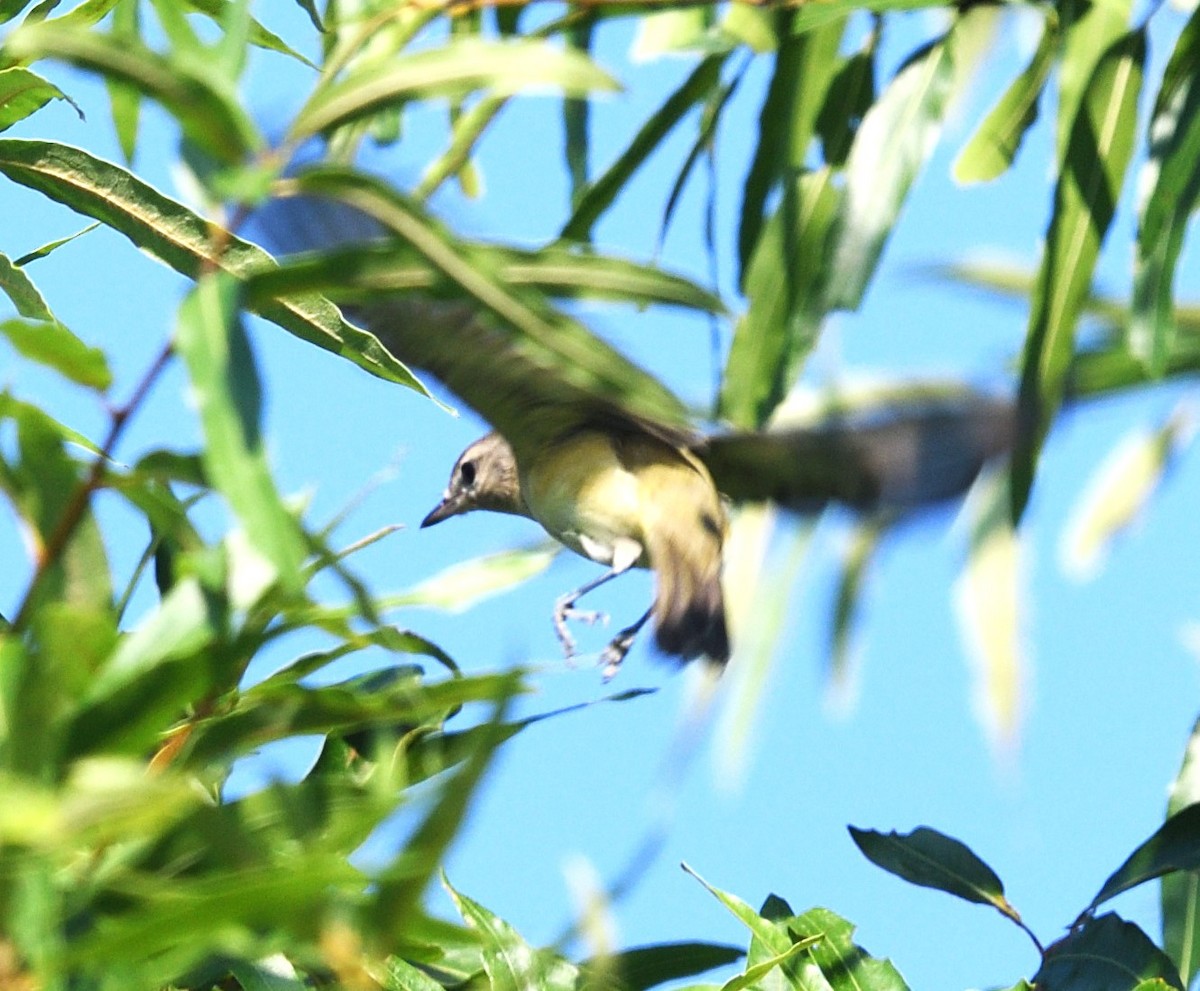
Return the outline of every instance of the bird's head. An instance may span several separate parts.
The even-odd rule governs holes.
[[[497,433],[490,433],[470,445],[459,457],[453,468],[448,485],[439,504],[423,519],[421,527],[431,526],[453,516],[481,509],[520,515],[528,515],[521,493],[515,456],[507,441]]]

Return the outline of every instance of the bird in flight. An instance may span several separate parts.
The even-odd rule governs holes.
[[[606,677],[616,672],[642,627],[653,617],[658,650],[683,661],[701,657],[722,668],[732,653],[720,578],[728,503],[770,501],[792,511],[811,512],[835,500],[857,509],[905,511],[961,495],[989,459],[1011,448],[1016,427],[1012,400],[969,389],[893,404],[870,414],[833,418],[823,424],[767,431],[700,434],[681,403],[664,385],[576,323],[536,298],[481,276],[470,300],[410,291],[365,295],[342,305],[345,312],[404,364],[432,375],[487,421],[493,430],[469,446],[456,461],[442,499],[421,523],[426,527],[467,512],[486,510],[530,517],[566,547],[606,567],[606,572],[557,600],[553,622],[568,656],[575,650],[566,622],[599,616],[576,608],[577,599],[634,567],[650,568],[656,575],[655,601],[645,615],[619,632],[600,655]],[[363,237],[362,197],[353,206],[300,199],[281,201],[266,225],[274,240],[290,248],[329,249]],[[454,258],[441,263],[452,275]]]

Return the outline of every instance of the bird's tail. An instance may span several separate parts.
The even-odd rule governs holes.
[[[647,541],[651,563],[657,578],[657,592],[653,608],[657,645],[664,653],[689,660],[702,656],[722,667],[731,656],[720,573],[724,527],[720,520],[703,511],[700,529],[666,512],[648,532]]]

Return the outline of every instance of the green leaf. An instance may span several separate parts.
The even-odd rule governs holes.
[[[159,740],[160,734],[182,715],[187,705],[227,679],[238,659],[212,648],[223,620],[221,602],[204,592],[197,581],[189,578],[178,582],[158,607],[132,634],[127,635],[99,671],[70,729],[68,753],[75,755],[100,752],[124,752],[140,754]]]
[[[543,991],[575,991],[579,977],[578,967],[552,951],[534,949],[506,922],[476,902],[454,889],[443,875],[443,884],[466,923],[480,934],[482,941],[483,966],[493,989],[513,991],[536,988]]]
[[[296,141],[367,117],[384,108],[417,99],[462,97],[480,88],[497,95],[513,94],[529,88],[554,87],[569,95],[583,95],[596,90],[618,90],[614,80],[579,53],[560,49],[541,41],[486,42],[476,39],[460,39],[438,48],[364,65],[327,86],[317,90],[293,121],[289,140]]]
[[[100,223],[96,222],[86,226],[78,231],[64,237],[55,239],[23,255],[13,263],[19,267],[23,267],[36,260],[46,257],[61,247],[99,227]],[[46,319],[38,314],[21,313],[23,315],[41,319]]]
[[[107,390],[113,381],[104,352],[85,344],[63,325],[54,320],[40,321],[11,319],[0,323],[0,332],[8,338],[17,351],[27,358],[53,369],[73,382],[102,392]]]
[[[251,542],[273,567],[276,579],[286,588],[297,592],[304,582],[301,567],[307,552],[296,521],[282,503],[270,474],[260,434],[261,396],[257,373],[248,340],[236,311],[238,284],[228,275],[203,276],[182,306],[174,347],[188,368],[194,398],[205,434],[204,462],[207,476],[226,499],[241,521]]]
[[[140,120],[142,96],[138,88],[114,76],[105,76],[105,84],[109,99],[110,114],[125,163],[132,163],[136,151],[137,137]],[[122,0],[114,9],[111,31],[114,38],[136,42],[140,41],[140,3],[136,0]]]
[[[0,288],[11,300],[21,317],[37,321],[54,321],[55,319],[43,297],[32,281],[20,266],[14,264],[7,256],[0,254]]]
[[[816,908],[787,920],[788,929],[795,934],[808,933],[819,934],[820,939],[807,953],[813,967],[819,970],[823,980],[809,984],[807,980],[811,975],[808,966],[802,971],[798,982],[793,986],[806,989],[831,987],[837,991],[868,988],[872,991],[908,991],[908,986],[890,960],[873,957],[853,941],[855,927],[845,919],[826,909]]]
[[[827,283],[827,309],[857,309],[910,188],[938,140],[953,85],[953,29],[940,40],[921,49],[905,63],[862,120],[846,161],[844,197],[833,243]]]
[[[1059,48],[1058,18],[1052,9],[1048,9],[1040,42],[1029,64],[1013,81],[961,151],[953,166],[953,177],[961,184],[984,182],[997,178],[1010,167],[1027,132],[1038,118],[1038,102]]]
[[[384,933],[403,933],[421,900],[429,881],[443,860],[445,852],[461,827],[483,774],[490,765],[495,750],[507,737],[504,719],[510,701],[521,686],[521,672],[513,671],[502,677],[507,683],[498,686],[495,696],[498,700],[486,725],[495,731],[480,738],[480,745],[453,777],[444,781],[440,796],[413,833],[402,858],[379,875],[370,915],[376,926]]]
[[[542,573],[558,554],[558,547],[521,549],[483,556],[455,565],[423,581],[411,590],[382,598],[381,605],[386,609],[413,606],[427,606],[455,612],[465,611],[480,601],[510,589]]]
[[[1139,846],[1107,880],[1089,905],[1088,912],[1093,910],[1107,900],[1146,881],[1176,871],[1191,871],[1200,869],[1200,804],[1191,804],[1169,817],[1153,835]]]
[[[720,415],[742,429],[757,429],[763,425],[786,394],[817,337],[829,273],[823,262],[836,220],[840,198],[829,170],[806,173],[785,187],[781,204],[758,238],[743,284],[750,306],[737,325],[722,383]]]
[[[785,927],[755,911],[751,906],[736,896],[711,885],[685,862],[681,865],[684,871],[693,877],[713,895],[751,932],[753,939],[759,943],[766,954],[773,957],[786,954],[796,940]],[[750,961],[754,962],[753,952]]]
[[[961,842],[927,827],[920,827],[907,834],[893,832],[886,834],[871,830],[862,830],[852,826],[848,828],[855,843],[866,857],[878,866],[914,884],[947,892],[970,902],[992,906],[1005,915],[1016,920],[1017,914],[1005,898],[1002,883],[993,870]]]
[[[627,148],[608,169],[578,195],[572,215],[561,232],[564,240],[585,242],[590,241],[594,225],[625,188],[634,174],[689,112],[704,101],[720,81],[720,73],[727,55],[719,54],[705,57],[684,81],[643,124]]]
[[[1179,453],[1189,442],[1194,431],[1193,417],[1184,405],[1175,409],[1157,429],[1136,428],[1113,444],[1099,467],[1088,481],[1071,512],[1067,529],[1063,536],[1061,556],[1064,570],[1078,579],[1090,577],[1098,571],[1113,542],[1137,520],[1154,494]]]
[[[776,29],[785,36],[775,55],[773,72],[759,113],[757,145],[745,180],[738,232],[739,286],[753,299],[749,286],[749,268],[759,246],[767,200],[780,181],[803,167],[819,114],[836,71],[838,46],[845,27],[844,22],[836,22],[808,34],[790,34],[790,27],[794,12],[775,13]]]
[[[746,954],[735,946],[700,942],[678,942],[636,947],[593,961],[584,961],[581,965],[585,987],[611,988],[615,991],[643,991],[671,981],[679,981],[718,967],[734,963]]]
[[[248,18],[248,39],[254,46],[285,55],[313,69],[317,68],[310,60],[287,44],[282,38],[267,29],[256,19]],[[231,5],[230,0],[185,0],[188,6],[209,16],[215,21],[220,22]]]
[[[171,59],[156,54],[133,39],[48,22],[20,27],[4,45],[10,57],[21,59],[55,58],[129,85],[165,106],[175,118],[187,139],[218,161],[230,164],[240,163],[262,147],[262,140],[231,89],[225,89],[219,77],[208,71],[201,60]]]
[[[272,265],[269,255],[256,246],[214,228],[211,222],[154,189],[120,166],[100,160],[79,149],[53,142],[0,139],[0,173],[120,232],[136,245],[187,277],[195,279],[211,268],[244,276]],[[372,336],[348,323],[327,299],[311,294],[263,303],[254,310],[304,340],[344,357],[385,380],[396,382],[428,395],[421,383]]]
[[[829,679],[836,686],[845,686],[850,680],[851,648],[852,636],[858,615],[869,567],[888,529],[886,523],[878,518],[871,518],[854,526],[840,564],[840,570],[831,628],[829,655]]]
[[[640,305],[674,305],[714,314],[724,313],[724,304],[716,295],[688,279],[645,263],[552,245],[533,252],[482,244],[470,244],[468,250],[490,267],[505,284],[534,289],[550,297],[607,300]],[[314,289],[334,298],[362,298],[363,292],[384,294],[417,291],[444,299],[454,299],[462,292],[428,257],[405,244],[374,244],[325,251],[315,255],[296,256],[247,280],[246,297],[252,302]]]
[[[5,130],[17,122],[28,117],[52,100],[66,98],[60,89],[28,69],[17,66],[0,70],[0,131]]]
[[[1171,56],[1149,125],[1150,150],[1137,184],[1140,190],[1149,190],[1140,211],[1128,338],[1130,349],[1148,368],[1152,375],[1161,376],[1166,370],[1175,330],[1174,289],[1176,267],[1188,224],[1200,191],[1200,12],[1193,12]]]
[[[1074,351],[1076,324],[1091,283],[1100,246],[1112,220],[1134,144],[1137,105],[1146,50],[1144,30],[1123,35],[1100,58],[1072,128],[1063,169],[1056,186],[1054,205],[1025,341],[1019,397],[1023,426],[1013,455],[1011,496],[1014,521],[1019,520],[1028,500],[1040,446],[1059,407]]]
[[[1142,986],[1142,982],[1160,978],[1168,987],[1183,991],[1183,985],[1172,963],[1149,939],[1142,930],[1110,913],[1096,919],[1090,919],[1067,936],[1047,947],[1041,966],[1032,981],[1036,988],[1047,990],[1085,988],[1089,991],[1134,991]]]
[[[1161,884],[1161,903],[1164,949],[1177,966],[1185,988],[1200,968],[1200,871],[1171,872],[1163,876]],[[1181,768],[1171,787],[1167,809],[1167,818],[1200,801],[1200,720],[1196,721],[1190,735]]]
[[[873,38],[859,51],[848,57],[831,80],[816,126],[821,139],[825,163],[836,170],[843,167],[862,120],[873,105],[875,97],[875,54]]]

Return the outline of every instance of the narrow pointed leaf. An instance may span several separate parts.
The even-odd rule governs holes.
[[[134,244],[182,274],[194,279],[210,267],[241,276],[273,265],[269,255],[251,243],[215,230],[209,222],[190,209],[162,194],[125,169],[67,145],[37,140],[0,139],[0,173],[120,232]],[[304,340],[349,359],[374,374],[428,394],[418,380],[371,335],[349,324],[332,304],[314,293],[264,302],[254,310]]]
[[[14,264],[7,256],[0,254],[0,289],[9,299],[15,307],[19,315],[30,320],[51,321],[55,319],[43,297],[32,281],[20,266]]]
[[[250,118],[245,114],[233,93],[224,91],[216,77],[203,71],[201,65],[160,56],[134,40],[49,22],[20,28],[7,40],[6,47],[12,57],[27,59],[53,57],[133,87],[170,110],[187,138],[217,161],[237,165],[263,144]]]
[[[591,977],[590,970],[600,972],[603,987],[610,979],[623,991],[644,991],[665,983],[691,977],[712,969],[734,963],[745,956],[745,952],[736,946],[697,942],[681,942],[635,947],[606,957],[595,963],[585,961],[581,966],[586,981]]]
[[[1039,449],[1061,402],[1073,354],[1077,320],[1088,294],[1100,246],[1112,220],[1134,144],[1137,106],[1146,51],[1144,30],[1123,35],[1100,58],[1071,130],[1065,161],[1055,192],[1054,206],[1033,302],[1023,357],[1019,399],[1023,428],[1014,451],[1011,494],[1013,518],[1018,521],[1029,498]]]
[[[920,51],[907,61],[864,117],[846,161],[844,198],[829,265],[827,306],[831,309],[857,309],[912,185],[939,138],[954,79],[953,31]]]
[[[562,238],[574,241],[590,241],[593,226],[626,186],[630,178],[645,162],[681,120],[695,107],[704,101],[720,79],[720,72],[726,56],[722,54],[705,57],[680,86],[642,126],[628,147],[608,169],[580,195],[572,216],[563,229]]]
[[[1031,61],[1009,86],[995,106],[983,120],[954,163],[953,176],[959,183],[966,184],[989,181],[1003,174],[1012,164],[1026,133],[1037,119],[1039,101],[1058,49],[1059,39],[1056,16],[1052,10],[1047,12],[1041,39]]]
[[[27,68],[11,67],[0,71],[0,132],[31,115],[54,99],[66,99],[60,89]]]
[[[828,169],[804,174],[788,186],[776,212],[763,229],[745,275],[744,288],[750,307],[737,325],[722,384],[720,401],[721,415],[743,429],[756,429],[762,426],[787,393],[817,337],[829,278],[835,278],[824,262],[841,200]]]
[[[228,501],[254,546],[274,566],[275,578],[286,588],[297,590],[304,580],[300,569],[307,552],[296,521],[282,503],[267,466],[261,434],[261,390],[249,342],[236,311],[238,286],[230,276],[204,276],[181,308],[175,347],[187,366],[206,441],[203,455],[207,476]]]
[[[833,987],[837,991],[868,988],[872,991],[908,991],[908,986],[890,960],[873,957],[854,941],[855,926],[848,921],[825,908],[815,908],[787,920],[788,928],[795,934],[819,934],[820,940],[806,953],[811,962],[798,975],[799,979],[790,986],[804,989]],[[819,971],[820,979],[807,983],[812,970]]]
[[[1139,178],[1139,189],[1148,190],[1139,218],[1129,334],[1129,347],[1156,377],[1165,373],[1175,331],[1174,290],[1176,268],[1188,222],[1200,195],[1200,11],[1196,11],[1180,35],[1166,69],[1149,126],[1150,153]]]
[[[441,47],[362,66],[331,85],[317,91],[293,121],[291,138],[297,140],[357,121],[383,110],[416,99],[463,97],[476,90],[486,90],[493,95],[507,95],[533,88],[551,87],[571,95],[619,88],[613,79],[580,53],[561,50],[541,41],[487,42],[466,38]]]

